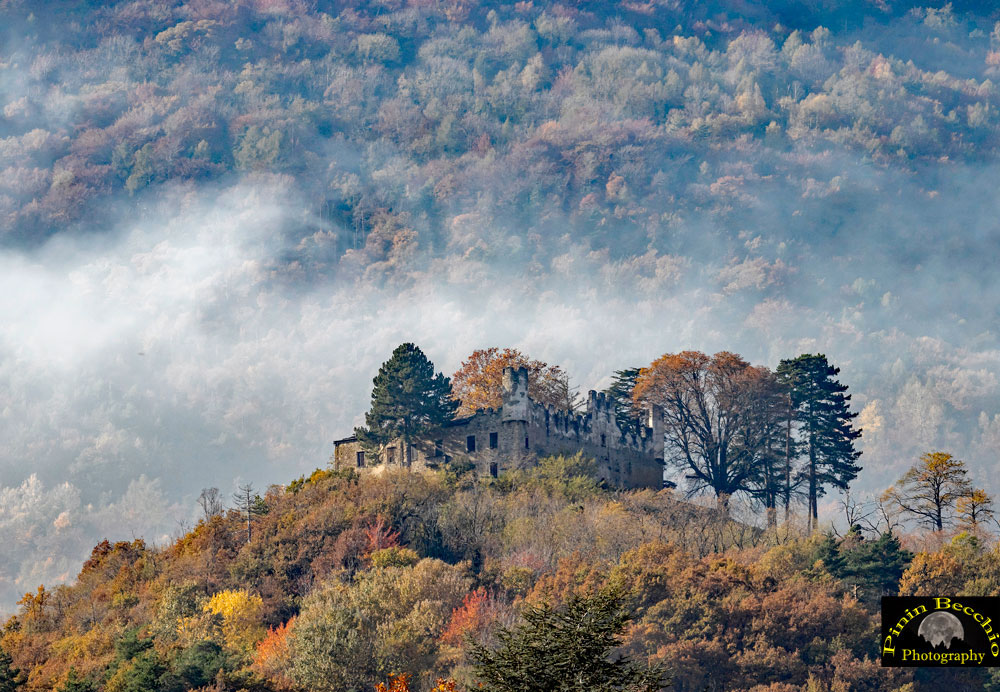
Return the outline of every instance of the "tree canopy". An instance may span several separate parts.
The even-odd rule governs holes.
[[[617,424],[623,433],[637,435],[640,429],[645,423],[636,408],[633,396],[636,384],[640,374],[641,368],[633,367],[613,372],[612,384],[603,391],[613,402]]]
[[[433,364],[418,347],[411,343],[404,343],[394,350],[390,359],[383,363],[373,381],[374,386],[371,396],[371,408],[365,415],[366,426],[354,429],[358,439],[367,449],[378,451],[395,439],[402,439],[407,445],[416,439],[435,430],[451,420],[459,404],[453,398],[449,379],[439,372],[435,375]]]
[[[770,386],[770,373],[766,368],[754,367],[735,353],[721,352],[711,356],[694,350],[674,354],[666,354],[641,370],[633,394],[635,403],[657,404],[662,409],[669,461],[686,472],[693,491],[709,488],[723,504],[735,493],[748,493],[757,487],[763,472],[762,458],[768,453],[768,443],[774,423],[770,407],[760,405]]]
[[[491,649],[480,645],[472,648],[471,656],[475,664],[475,673],[485,692],[584,692],[592,690],[631,692],[658,692],[665,683],[663,670],[641,666],[622,655],[613,655],[613,651],[621,642],[621,635],[629,619],[622,595],[607,590],[590,597],[572,595],[561,608],[553,608],[548,605],[531,606],[522,613],[522,623],[513,629],[502,628],[498,633],[499,648]]]
[[[898,482],[884,493],[884,497],[905,513],[940,532],[952,519],[955,506],[960,499],[972,494],[973,490],[967,479],[967,470],[964,463],[945,452],[930,452],[921,456],[920,460],[901,477]],[[983,498],[979,498],[977,504],[982,508]],[[973,509],[967,505],[967,513]],[[981,511],[978,519],[983,519]]]
[[[826,355],[804,354],[794,359],[781,360],[776,372],[779,379],[787,388],[794,417],[801,439],[798,447],[805,456],[805,465],[800,474],[807,487],[810,518],[814,527],[818,522],[818,499],[824,494],[827,486],[846,490],[862,468],[856,462],[861,455],[854,442],[863,434],[853,427],[852,421],[858,414],[850,411],[851,395],[845,393],[848,387],[833,378],[841,371],[827,362]]]
[[[502,404],[502,380],[503,372],[507,367],[527,369],[529,374],[528,394],[534,401],[565,410],[573,410],[577,404],[577,398],[569,383],[569,377],[560,367],[533,359],[516,349],[490,347],[475,350],[462,364],[452,377],[452,388],[455,396],[461,403],[459,414],[470,415],[477,410],[485,408],[499,408]]]

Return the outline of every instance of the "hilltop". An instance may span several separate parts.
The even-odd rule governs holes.
[[[636,617],[623,646],[644,662],[664,662],[682,690],[712,682],[741,690],[774,678],[803,686],[810,675],[845,681],[871,675],[899,682],[906,676],[881,674],[873,662],[875,616],[846,594],[848,587],[811,562],[823,542],[794,540],[779,548],[752,547],[763,535],[676,500],[669,491],[608,492],[596,486],[583,459],[551,458],[533,472],[485,481],[439,473],[388,472],[374,477],[324,471],[266,492],[248,544],[245,517],[235,510],[209,516],[173,544],[157,550],[139,541],[98,544],[73,585],[28,594],[4,629],[0,645],[28,675],[27,690],[280,690],[289,689],[370,690],[391,673],[411,672],[418,689],[426,689],[438,675],[470,682],[466,635],[488,642],[497,625],[511,623],[525,603],[556,602],[613,582],[626,590]],[[70,672],[93,687],[67,687]]]
[[[235,510],[211,514],[172,545],[156,550],[139,541],[97,544],[74,584],[27,594],[3,630],[0,646],[27,675],[26,690],[369,690],[395,672],[413,675],[413,689],[428,690],[437,677],[456,678],[463,689],[475,678],[467,656],[472,640],[494,645],[497,627],[512,625],[526,604],[556,603],[612,585],[625,594],[632,620],[619,649],[643,664],[663,664],[677,690],[713,689],[770,691],[862,689],[871,690],[934,689],[945,680],[978,680],[977,674],[880,668],[876,658],[879,594],[918,592],[931,582],[960,592],[998,593],[997,554],[964,533],[934,554],[912,555],[890,536],[800,537],[791,526],[764,533],[676,499],[671,491],[606,491],[595,484],[590,463],[580,457],[544,459],[537,469],[489,480],[438,472],[388,471],[377,476],[319,470],[284,487],[272,487],[257,502],[248,543],[245,515]],[[951,564],[942,573],[931,564]]]

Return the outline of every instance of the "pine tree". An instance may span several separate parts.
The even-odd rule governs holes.
[[[619,594],[607,591],[588,598],[576,596],[569,598],[563,607],[557,610],[547,605],[529,607],[523,614],[523,624],[512,630],[504,628],[497,634],[501,645],[495,651],[474,643],[471,653],[476,675],[484,692],[577,692],[603,691],[655,692],[661,689],[664,677],[661,670],[645,668],[625,657],[611,657],[611,651],[621,643],[619,637],[629,619]]]
[[[775,526],[777,522],[777,507],[779,499],[792,491],[786,484],[782,461],[785,448],[785,429],[789,414],[786,389],[771,371],[761,368],[757,372],[755,392],[747,403],[744,421],[736,436],[737,447],[746,446],[752,450],[756,460],[756,469],[750,480],[749,486],[751,495],[764,506],[768,526]]]
[[[633,403],[633,392],[640,373],[639,367],[615,371],[612,383],[604,392],[614,403],[615,412],[617,424],[624,434],[638,435],[643,424],[641,417],[637,413]]]
[[[75,669],[71,668],[64,683],[57,690],[57,692],[97,692],[97,686],[91,681],[85,678],[80,678]]]
[[[789,388],[791,403],[801,439],[802,451],[806,455],[805,465],[801,472],[802,478],[807,485],[810,527],[814,529],[818,522],[818,498],[824,494],[826,485],[845,490],[862,468],[856,463],[862,452],[855,449],[855,442],[862,433],[851,425],[858,414],[850,411],[850,395],[844,393],[849,388],[833,378],[841,371],[829,364],[825,355],[804,354],[794,359],[781,361],[777,373],[782,382]]]
[[[902,547],[897,537],[891,533],[885,532],[875,541],[861,541],[850,550],[841,550],[843,557],[841,572],[836,575],[846,583],[856,587],[855,594],[858,598],[873,606],[877,604],[882,595],[895,595],[898,591],[899,582],[913,558],[913,554]]]
[[[823,571],[835,577],[842,576],[845,563],[845,560],[840,551],[840,543],[833,534],[828,532],[824,534],[814,549],[812,559],[814,564],[821,561],[823,567]],[[814,570],[810,569],[807,573],[814,577],[816,573]]]
[[[371,398],[371,408],[366,414],[366,427],[355,428],[355,434],[365,449],[377,453],[394,440],[401,438],[407,451],[412,442],[442,426],[452,418],[460,403],[452,397],[449,379],[439,372],[435,375],[433,365],[418,347],[411,343],[404,343],[395,349],[390,359],[382,365],[373,382],[374,386]]]
[[[252,539],[252,518],[258,516],[266,514],[268,510],[265,500],[255,493],[252,483],[238,485],[238,491],[233,495],[234,505],[238,512],[246,517],[246,538],[248,544]]]
[[[2,649],[0,649],[0,692],[15,692],[26,684],[27,677],[19,669],[13,666],[13,661],[10,655]]]

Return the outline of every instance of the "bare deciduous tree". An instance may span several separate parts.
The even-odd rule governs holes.
[[[197,502],[203,510],[205,520],[208,521],[213,517],[222,514],[225,509],[218,487],[203,488]]]

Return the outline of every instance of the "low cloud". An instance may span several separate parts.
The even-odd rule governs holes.
[[[878,301],[884,283],[867,277],[842,281],[849,302],[839,306],[784,283],[790,265],[748,257],[725,264],[651,252],[631,259],[569,249],[552,261],[552,270],[458,257],[440,259],[417,253],[399,267],[378,270],[396,277],[388,288],[336,264],[319,265],[304,276],[286,260],[304,241],[288,237],[286,228],[302,221],[293,188],[279,179],[261,179],[211,191],[176,187],[157,204],[135,203],[141,213],[98,235],[60,235],[41,248],[0,253],[0,431],[0,533],[8,559],[0,574],[0,604],[7,611],[25,590],[74,578],[91,547],[102,538],[162,543],[197,519],[196,497],[202,487],[217,486],[227,495],[238,482],[283,483],[326,463],[333,439],[362,421],[374,373],[397,344],[414,340],[447,375],[476,347],[512,346],[565,368],[583,390],[602,387],[615,369],[646,364],[664,352],[688,349],[737,351],[753,362],[772,365],[803,352],[824,352],[839,367],[867,426],[859,490],[884,488],[924,451],[941,448],[969,461],[979,483],[996,492],[1000,480],[987,472],[997,452],[1000,358],[985,338],[981,347],[930,335],[925,322],[893,318]],[[794,263],[797,286],[823,283],[822,273],[801,260]],[[899,293],[900,315],[922,309],[923,294]]]

